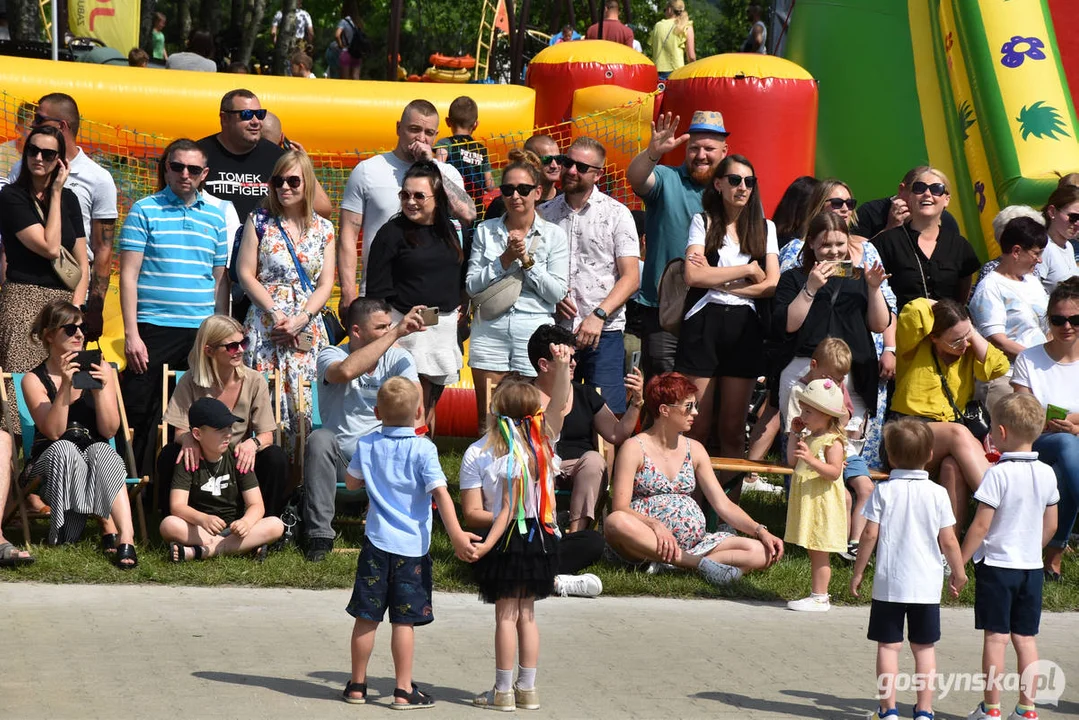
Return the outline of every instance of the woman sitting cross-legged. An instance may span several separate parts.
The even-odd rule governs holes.
[[[721,489],[704,446],[684,436],[697,416],[696,385],[686,377],[675,372],[652,377],[645,389],[645,404],[655,422],[651,428],[626,442],[617,455],[612,486],[613,511],[604,522],[605,538],[619,556],[629,561],[657,561],[699,571],[706,580],[720,586],[739,579],[743,572],[766,568],[783,557],[783,542],[728,499]],[[723,522],[751,537],[740,537],[721,532],[707,533],[704,514],[691,495],[699,481],[704,495]]]
[[[83,319],[80,310],[66,300],[58,299],[44,305],[35,320],[29,337],[45,347],[47,358],[22,378],[22,389],[35,426],[29,469],[30,477],[41,477],[40,494],[51,507],[48,543],[53,544],[75,542],[82,536],[87,515],[95,515],[103,519],[102,546],[118,567],[129,570],[137,565],[131,509],[126,489],[127,470],[122,459],[108,443],[120,427],[120,416],[116,393],[116,377],[111,365],[103,362],[82,369],[76,361],[77,353],[84,349]],[[86,372],[96,389],[76,389],[75,376],[79,370]]]
[[[191,559],[254,552],[257,561],[265,560],[269,544],[280,538],[285,530],[282,521],[276,516],[266,517],[261,494],[253,471],[238,471],[236,457],[229,449],[234,422],[242,422],[219,400],[205,396],[193,403],[188,412],[190,432],[200,449],[201,456],[197,468],[193,472],[182,466],[177,467],[172,479],[170,495],[170,513],[160,524],[161,538],[169,543],[168,561],[183,562]]]

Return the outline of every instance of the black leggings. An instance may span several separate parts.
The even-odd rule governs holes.
[[[269,445],[256,454],[254,470],[263,499],[266,517],[280,515],[284,508],[285,499],[284,495],[288,477],[288,459],[284,449],[276,445]],[[172,477],[181,449],[180,443],[172,442],[163,448],[157,459],[157,477],[156,500],[163,517],[169,515],[169,498]]]

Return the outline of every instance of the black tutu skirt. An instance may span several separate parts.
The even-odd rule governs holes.
[[[505,534],[491,551],[473,565],[475,578],[478,585],[480,599],[487,603],[493,603],[500,599],[521,598],[543,599],[552,594],[554,587],[554,578],[558,570],[558,538],[544,530],[537,520],[530,518],[526,520],[526,532],[523,536],[519,531],[516,521],[512,521]]]

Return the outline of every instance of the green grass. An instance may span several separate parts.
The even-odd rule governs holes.
[[[52,548],[36,543],[32,550],[37,559],[33,566],[0,572],[0,582],[37,581],[51,583],[148,583],[197,586],[233,585],[259,587],[289,587],[309,589],[351,588],[357,559],[356,552],[336,552],[320,563],[307,563],[294,547],[271,555],[261,566],[246,558],[229,557],[174,565],[165,561],[165,548],[152,529],[151,547],[139,546],[139,566],[132,571],[118,571],[99,552],[93,522],[80,544]],[[689,572],[650,575],[604,562],[589,569],[602,579],[606,596],[645,596],[687,598],[721,597],[760,601],[783,601],[803,597],[809,593],[810,569],[807,555],[800,547],[788,546],[782,562],[766,571],[749,575],[727,588],[715,588]],[[436,521],[431,549],[436,589],[454,592],[475,592],[468,566],[456,560],[447,536]],[[1048,611],[1079,611],[1079,560],[1074,552],[1064,557],[1064,583],[1044,586],[1044,609]],[[785,520],[785,502],[778,496],[751,493],[743,496],[743,506],[753,518],[768,525],[781,538]],[[867,574],[860,599],[848,592],[852,566],[833,556],[832,597],[836,604],[868,604],[871,592],[872,566]],[[448,479],[457,478],[463,444],[440,442],[440,458]],[[362,544],[362,528],[359,524],[341,525],[337,549],[356,549]],[[972,606],[974,589],[971,583],[957,599],[945,598],[945,606]],[[33,539],[40,544],[48,527],[44,521],[33,523]],[[10,527],[8,538],[18,538],[18,531]]]

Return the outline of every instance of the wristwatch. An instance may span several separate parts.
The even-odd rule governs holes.
[[[530,254],[526,259],[522,261],[522,268],[525,270],[529,270],[534,266],[535,262],[534,258]]]
[[[597,307],[591,312],[596,316],[605,322],[608,320],[608,313],[601,307]]]
[[[768,530],[767,526],[760,522],[755,529],[754,534],[754,538],[759,538],[759,535],[762,530],[766,531]]]

